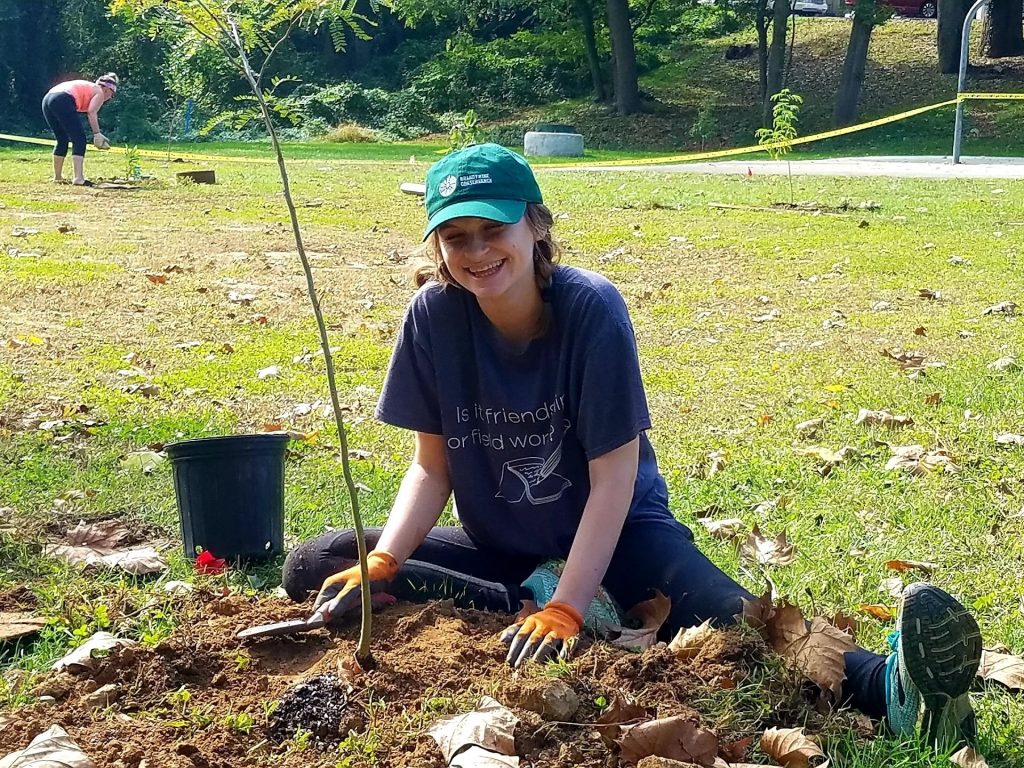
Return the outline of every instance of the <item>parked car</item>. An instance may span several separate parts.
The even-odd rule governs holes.
[[[794,0],[792,7],[794,12],[800,15],[812,15],[823,16],[828,15],[829,11],[827,0]]]
[[[825,16],[829,14],[829,6],[827,0],[790,0],[793,12],[799,15],[812,16]],[[703,5],[715,5],[719,0],[697,0],[698,4]],[[769,0],[766,7],[770,12],[774,5],[773,0]]]
[[[916,16],[929,19],[933,19],[937,17],[937,0],[886,0],[887,4],[893,8],[896,14],[903,16]],[[854,6],[856,0],[845,0],[847,6]]]

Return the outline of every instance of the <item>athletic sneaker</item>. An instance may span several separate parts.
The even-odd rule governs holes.
[[[981,634],[977,623],[964,606],[946,592],[930,584],[916,583],[904,589],[897,630],[888,638],[893,652],[888,659],[886,669],[887,721],[895,735],[905,737],[916,736],[939,751],[973,743],[976,735],[976,721],[968,693],[979,666],[982,650]]]

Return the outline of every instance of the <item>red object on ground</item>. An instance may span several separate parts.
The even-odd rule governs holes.
[[[197,573],[211,575],[223,573],[227,568],[227,561],[223,558],[216,558],[209,550],[205,550],[195,559],[195,566]]]

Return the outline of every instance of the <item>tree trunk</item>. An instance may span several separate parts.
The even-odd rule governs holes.
[[[859,97],[864,79],[868,51],[874,25],[860,21],[855,18],[853,22],[839,87],[834,108],[833,124],[837,127],[853,124],[857,118]]]
[[[937,42],[939,71],[944,74],[955,74],[959,72],[962,36],[962,27],[971,4],[971,0],[938,0]]]
[[[789,0],[777,0],[774,4],[772,24],[772,37],[767,60],[766,92],[763,102],[763,125],[770,126],[772,122],[772,107],[771,96],[782,90],[785,70],[788,22],[791,11]]]
[[[592,80],[593,97],[595,101],[602,102],[606,100],[606,95],[596,40],[593,11],[589,0],[575,0],[576,11],[581,24],[584,40],[588,64]]]
[[[1022,23],[1022,14],[1024,7],[1022,0],[991,0],[984,23],[983,36],[983,51],[985,56],[992,58],[1000,58],[1024,55],[1024,23]]]
[[[637,76],[636,60],[632,27],[630,22],[628,0],[607,0],[608,25],[610,30],[614,57],[614,85],[616,110],[621,115],[633,114],[641,110],[641,104]]]
[[[759,101],[763,104],[768,97],[767,90],[768,33],[768,29],[770,24],[768,12],[764,0],[758,0],[755,19],[755,24],[757,32],[758,46],[759,90]]]

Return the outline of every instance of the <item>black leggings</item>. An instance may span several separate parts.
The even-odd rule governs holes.
[[[713,564],[694,546],[689,528],[669,518],[625,524],[602,585],[625,610],[653,596],[656,589],[673,599],[671,613],[658,637],[668,641],[680,628],[696,625],[708,619],[719,625],[731,624],[742,609],[741,599],[753,596]],[[539,564],[537,560],[496,551],[479,549],[461,528],[435,527],[403,566],[388,592],[401,599],[416,603],[451,596],[459,607],[514,613],[519,610],[524,591],[520,585]],[[300,601],[321,587],[324,578],[352,565],[358,555],[352,530],[330,532],[301,544],[289,553],[282,572],[283,587],[293,600]],[[851,705],[880,720],[886,714],[885,657],[860,649],[846,654],[845,696]],[[367,547],[376,547],[381,528],[366,529]]]
[[[43,98],[42,109],[44,117],[51,130],[55,135],[57,141],[53,154],[62,157],[67,157],[69,143],[71,143],[73,156],[85,156],[87,142],[85,133],[76,106],[74,98],[70,93],[57,92],[48,94]]]

